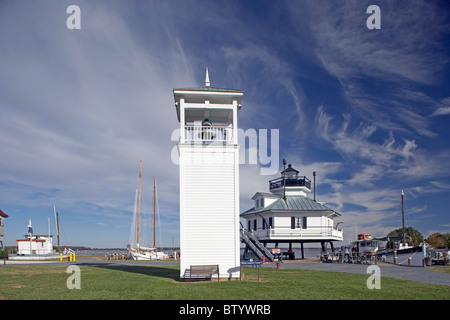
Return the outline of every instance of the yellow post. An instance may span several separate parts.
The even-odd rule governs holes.
[[[73,255],[73,261],[76,261],[76,256],[74,252]]]
[[[60,253],[60,261],[63,261],[63,255],[64,254]]]

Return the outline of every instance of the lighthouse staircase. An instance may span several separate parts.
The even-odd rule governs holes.
[[[246,245],[245,252],[249,250],[251,250],[258,258],[262,260],[264,256],[265,258],[272,262],[274,261],[274,257],[272,253],[259,241],[258,237],[251,232],[249,232],[242,228],[241,231],[241,242],[245,243]]]

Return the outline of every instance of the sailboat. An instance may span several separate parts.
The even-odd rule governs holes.
[[[402,235],[395,237],[391,237],[387,236],[383,238],[377,239],[383,241],[389,242],[387,241],[393,241],[395,248],[386,248],[388,247],[383,248],[378,251],[378,255],[382,255],[396,252],[398,254],[418,252],[423,250],[422,245],[418,245],[414,246],[412,244],[412,238],[406,234],[405,222],[404,203],[404,192],[402,189],[401,194],[402,218]]]
[[[137,235],[136,248],[134,248],[130,242],[127,246],[128,254],[128,259],[133,260],[156,260],[167,259],[168,255],[162,251],[158,251],[156,247],[156,239],[155,235],[156,227],[155,228],[156,222],[156,177],[154,180],[154,233],[154,238],[153,236],[154,243],[154,247],[146,247],[140,245],[140,214],[141,192],[142,166],[142,161],[140,161],[139,174],[139,181],[137,197]],[[132,229],[134,225],[132,222]],[[135,216],[132,220],[134,221]]]
[[[400,242],[399,241],[398,246],[396,249],[398,254],[399,253],[409,253],[413,252],[422,251],[422,247],[420,246],[411,246],[412,240],[411,236],[410,238],[409,236],[409,244],[406,237],[405,229],[404,208],[404,193],[403,189],[401,193],[402,213],[402,238]]]

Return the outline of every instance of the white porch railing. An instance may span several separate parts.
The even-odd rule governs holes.
[[[235,143],[233,136],[233,128],[230,126],[185,126],[184,139],[184,143],[215,143],[230,144]]]
[[[328,238],[326,239],[332,238],[336,240],[343,240],[343,231],[333,227],[319,226],[309,226],[305,229],[298,228],[292,229],[288,227],[281,227],[266,229],[260,229],[253,231],[256,236],[261,240],[278,239],[287,239],[291,238],[292,240],[313,239]]]

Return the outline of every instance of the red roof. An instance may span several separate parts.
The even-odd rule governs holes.
[[[7,217],[9,216],[0,209],[0,216],[5,218],[9,218]]]

